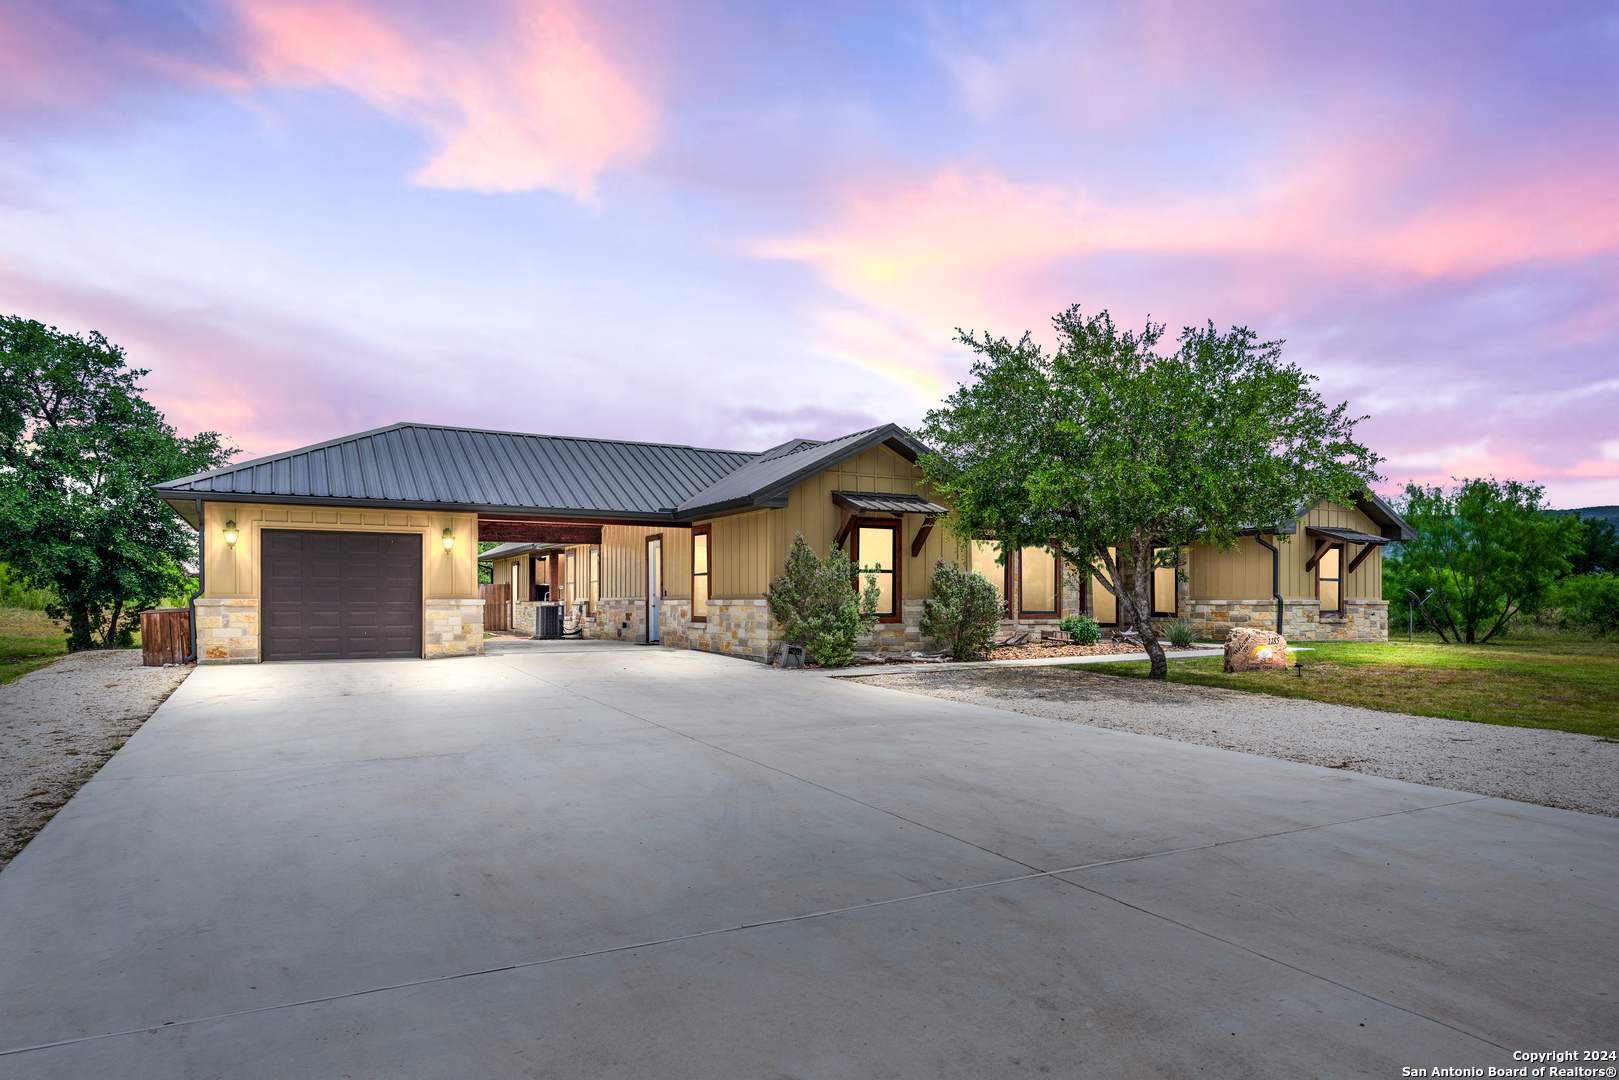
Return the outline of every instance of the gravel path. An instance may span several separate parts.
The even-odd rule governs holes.
[[[1171,684],[1050,667],[961,670],[918,669],[861,678],[853,681],[1049,718],[1075,722],[1597,814],[1619,816],[1619,743],[1585,735],[1398,714],[1214,688]]]
[[[189,675],[192,667],[143,668],[140,650],[78,652],[0,688],[0,868],[4,867],[75,792]]]

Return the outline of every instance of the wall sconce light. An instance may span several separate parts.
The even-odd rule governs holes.
[[[455,539],[450,528],[444,528],[442,535],[442,542],[443,548],[446,552],[450,552],[454,546]]]
[[[233,518],[225,523],[223,533],[225,542],[228,547],[234,548],[239,536],[237,525]]]

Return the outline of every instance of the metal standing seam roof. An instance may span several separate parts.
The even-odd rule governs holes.
[[[1306,534],[1350,543],[1369,544],[1381,546],[1392,542],[1390,538],[1369,534],[1353,529],[1328,526],[1307,526],[1305,530]]]
[[[711,486],[680,503],[676,510],[682,519],[749,505],[769,505],[784,499],[792,486],[873,447],[885,444],[912,462],[926,452],[926,447],[907,436],[897,425],[885,425],[821,443],[812,443],[773,457],[775,451],[766,452]]]
[[[223,495],[237,499],[314,500],[534,512],[555,512],[669,520],[675,507],[757,459],[759,454],[672,445],[561,437],[402,423],[158,484],[159,497],[178,499]]]
[[[854,510],[899,513],[917,513],[939,515],[948,513],[948,508],[932,502],[920,496],[908,494],[835,491],[831,493],[834,502]]]

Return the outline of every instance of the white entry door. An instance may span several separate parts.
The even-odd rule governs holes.
[[[647,542],[647,566],[648,570],[647,591],[647,643],[656,643],[661,641],[661,621],[662,573],[661,538],[651,538]]]

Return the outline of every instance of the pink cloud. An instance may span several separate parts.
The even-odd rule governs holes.
[[[433,155],[412,178],[420,185],[500,193],[547,188],[591,202],[598,176],[611,167],[635,161],[650,151],[655,127],[654,110],[622,71],[607,59],[585,17],[569,3],[516,3],[499,21],[498,32],[474,43],[452,39],[439,28],[416,26],[356,0],[237,0],[236,7],[247,34],[247,85],[329,86],[341,89],[426,133],[436,143]]]

